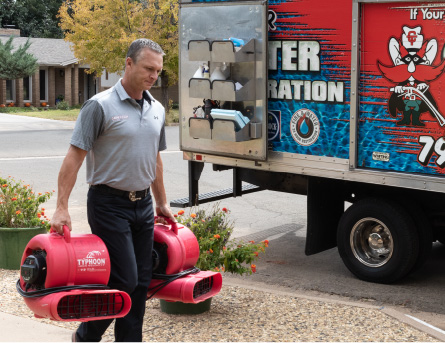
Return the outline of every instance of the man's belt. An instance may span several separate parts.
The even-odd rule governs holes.
[[[124,197],[128,197],[131,201],[135,201],[143,199],[150,193],[150,188],[144,189],[146,190],[136,191],[125,191],[113,188],[104,184],[100,184],[98,185],[91,185],[90,188],[102,192]]]

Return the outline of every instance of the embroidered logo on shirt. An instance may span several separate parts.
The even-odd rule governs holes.
[[[114,116],[111,118],[113,122],[114,121],[120,121],[128,119],[129,116],[127,115],[121,115],[119,116]]]

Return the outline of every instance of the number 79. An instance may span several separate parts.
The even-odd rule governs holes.
[[[430,160],[433,153],[435,152],[438,156],[435,162],[435,164],[442,168],[445,166],[445,138],[441,137],[436,140],[432,137],[428,136],[420,136],[418,141],[423,147],[419,155],[418,156],[418,160],[423,166],[427,166]]]

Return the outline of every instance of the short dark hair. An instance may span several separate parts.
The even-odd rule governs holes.
[[[164,56],[165,54],[163,50],[159,44],[149,39],[144,38],[140,38],[132,42],[128,50],[127,55],[127,59],[129,57],[136,63],[140,53],[142,49],[147,48],[151,50]]]

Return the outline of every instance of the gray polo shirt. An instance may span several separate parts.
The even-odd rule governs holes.
[[[84,104],[78,117],[70,143],[75,146],[88,152],[86,160],[87,174],[87,183],[92,185],[105,184],[111,187],[127,191],[134,191],[143,190],[149,187],[156,177],[156,167],[157,155],[159,151],[166,149],[165,132],[165,111],[162,105],[157,101],[146,91],[142,108],[135,100],[129,97],[119,80],[113,87],[94,96]]]

